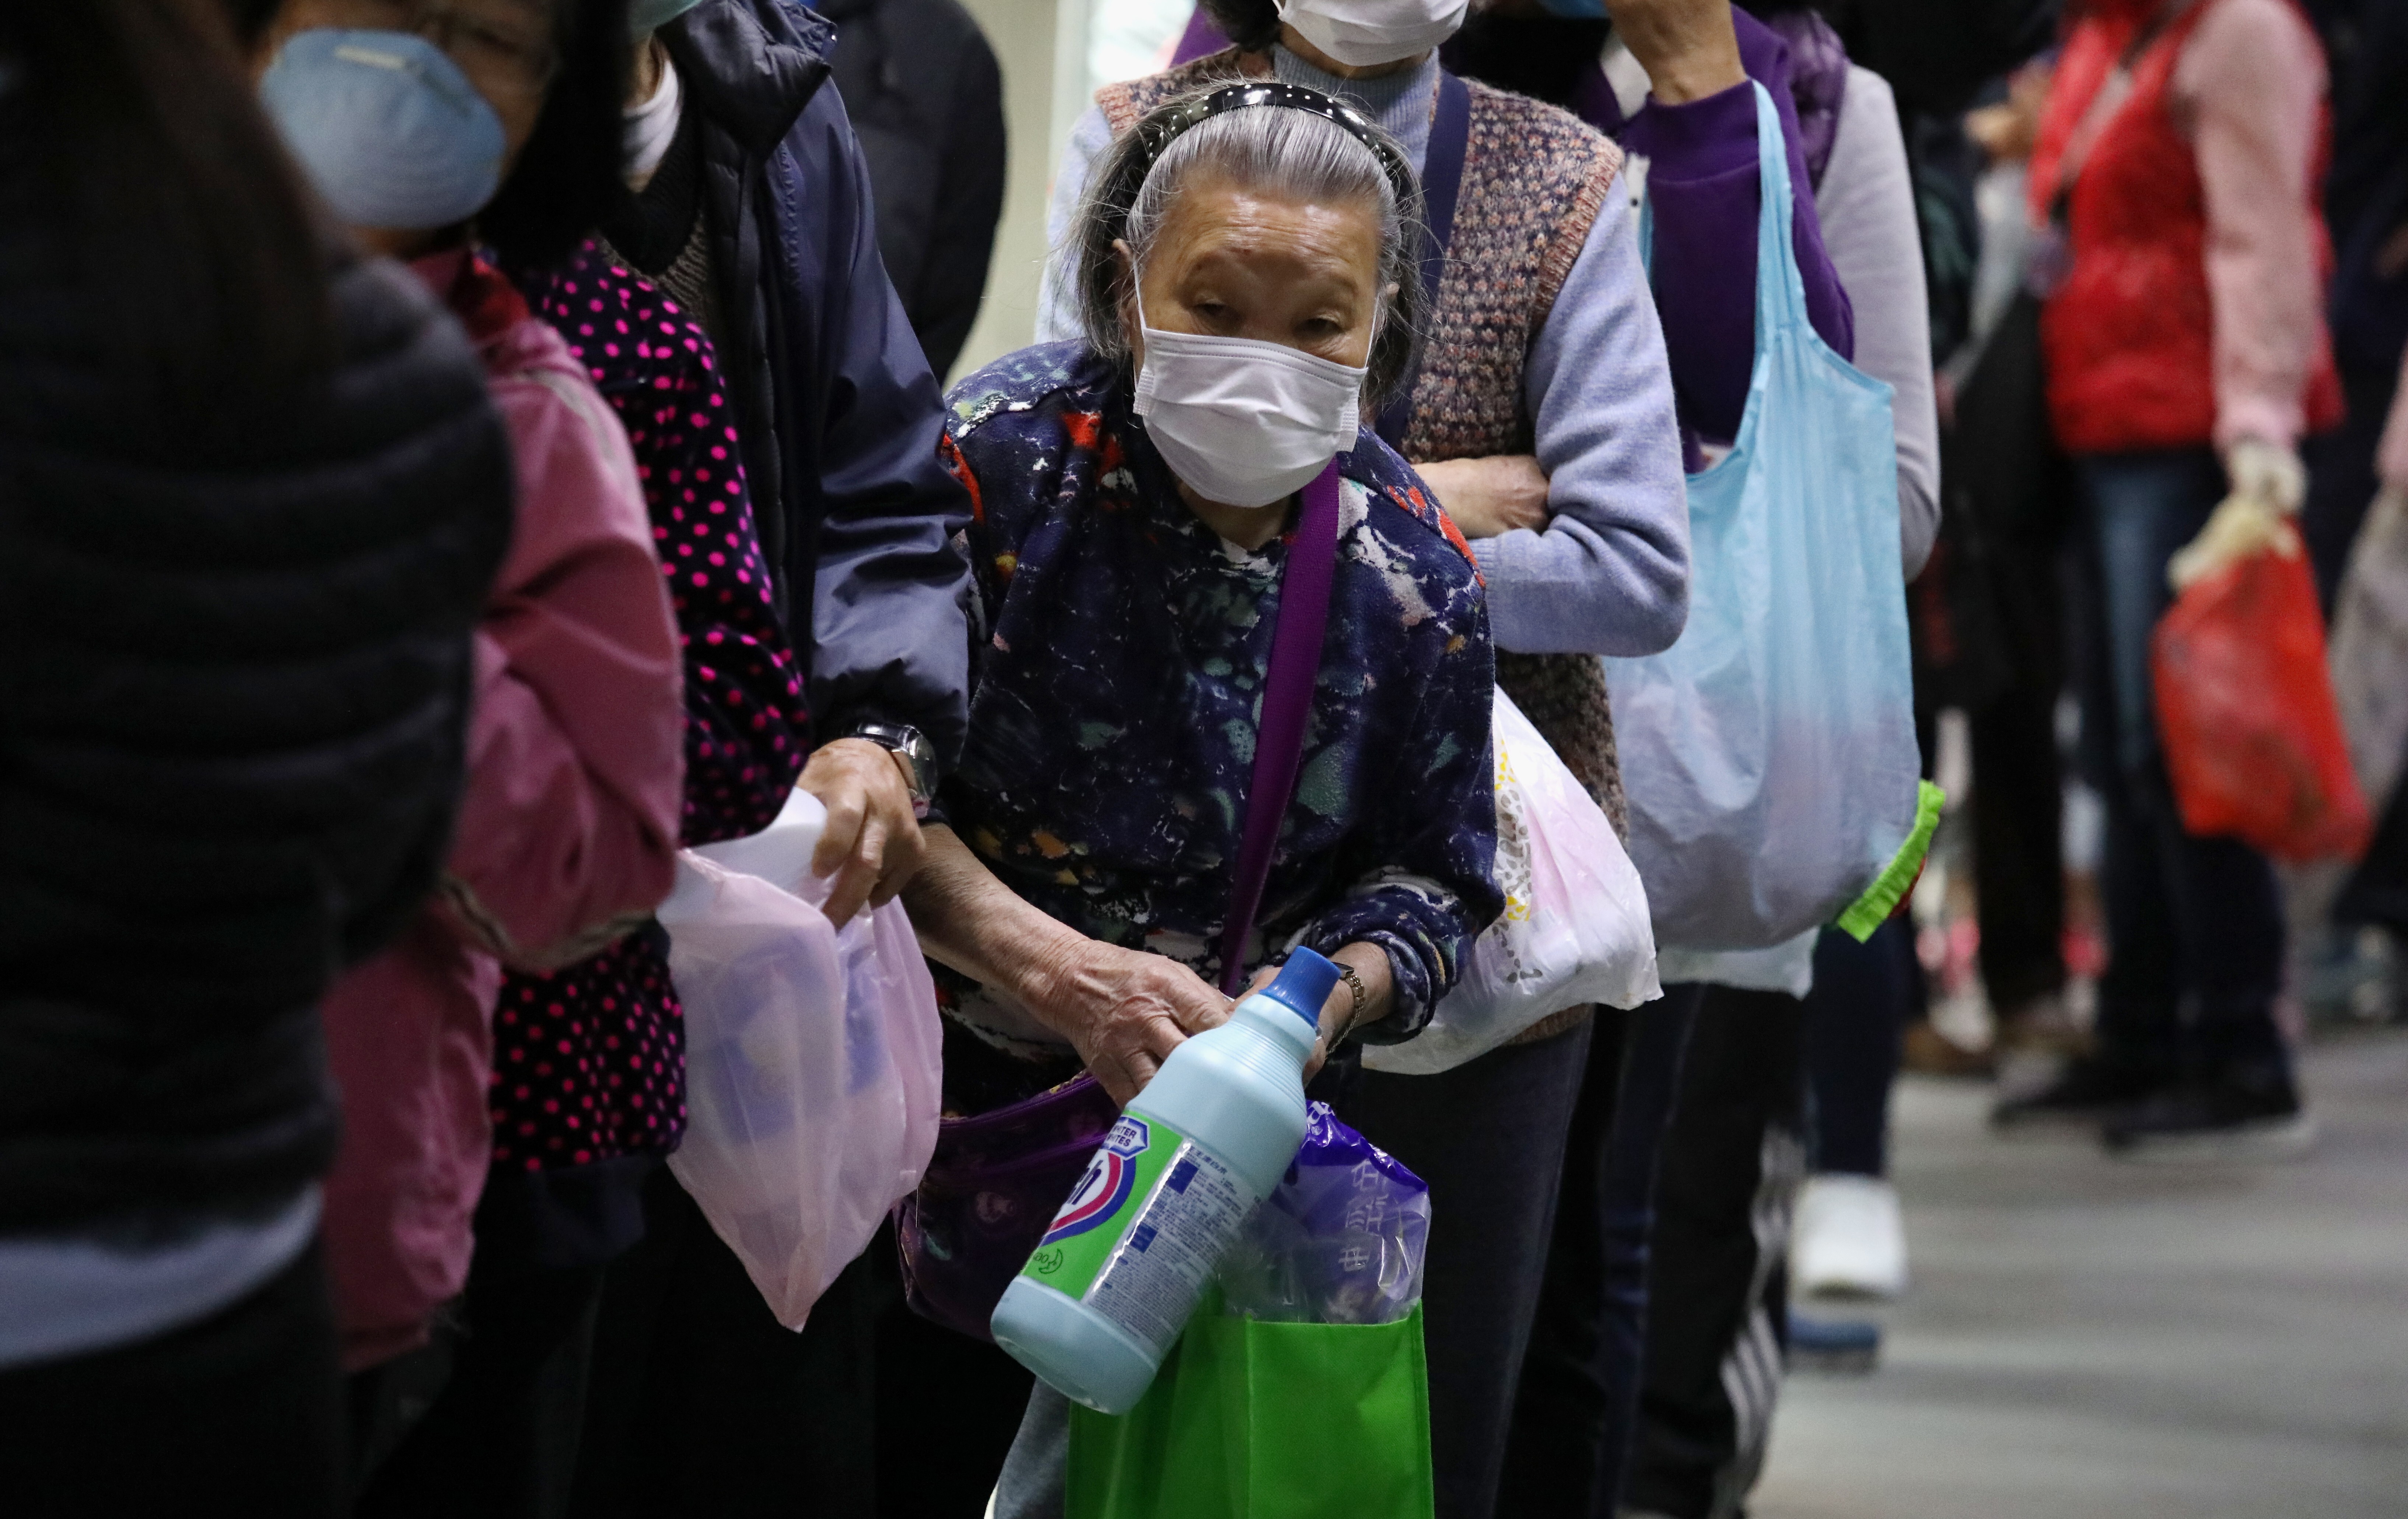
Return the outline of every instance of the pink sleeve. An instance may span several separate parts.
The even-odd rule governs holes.
[[[2401,384],[2396,394],[2377,451],[2377,469],[2382,484],[2396,492],[2408,493],[2408,354],[2403,354]]]
[[[519,494],[514,542],[476,642],[477,695],[466,788],[446,885],[447,899],[465,927],[513,967],[539,969],[575,962],[642,920],[671,887],[681,803],[683,727],[679,644],[632,459],[621,427],[583,375],[564,362],[495,377],[491,386],[514,444]]]
[[[2284,0],[2214,0],[2185,47],[2173,78],[2173,98],[2191,127],[2204,194],[2207,227],[2206,266],[2213,310],[2217,446],[2226,448],[2242,436],[2294,446],[2303,428],[2305,391],[2321,334],[2318,257],[2309,180],[2326,76],[2319,44]]]

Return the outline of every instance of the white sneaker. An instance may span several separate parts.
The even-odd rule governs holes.
[[[1796,1210],[1790,1251],[1791,1285],[1796,1295],[1892,1299],[1901,1296],[1907,1284],[1906,1249],[1898,1193],[1886,1180],[1860,1175],[1828,1173],[1811,1177],[1800,1194]]]

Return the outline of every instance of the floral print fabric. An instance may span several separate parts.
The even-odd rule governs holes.
[[[968,537],[976,588],[970,741],[940,796],[942,817],[1015,893],[1093,939],[1173,956],[1217,982],[1218,946],[1243,824],[1257,721],[1288,545],[1282,537],[1251,553],[1221,538],[1180,501],[1175,481],[1130,412],[1128,384],[1076,343],[1026,349],[964,380],[953,392],[945,451],[975,504]],[[1326,642],[1297,793],[1283,824],[1248,963],[1268,961],[1298,942],[1326,953],[1355,940],[1381,944],[1396,974],[1396,1010],[1371,1038],[1406,1038],[1457,978],[1465,952],[1501,905],[1490,879],[1496,827],[1489,736],[1494,666],[1484,592],[1469,550],[1403,463],[1368,432],[1342,465],[1341,527]],[[992,1041],[1028,1054],[1060,1041],[974,984],[939,970],[950,1010]]]

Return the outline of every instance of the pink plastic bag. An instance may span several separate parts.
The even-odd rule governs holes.
[[[824,813],[800,792],[769,832],[680,854],[678,886],[658,913],[671,939],[670,974],[685,1009],[688,1130],[668,1166],[746,1268],[780,1323],[799,1331],[818,1296],[868,1243],[892,1205],[916,1188],[935,1145],[939,1114],[940,1032],[932,982],[900,903],[864,912],[839,933],[813,902],[764,876],[825,896],[825,884],[809,877],[808,861]]]

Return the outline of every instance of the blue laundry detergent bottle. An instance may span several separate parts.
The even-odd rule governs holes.
[[[1021,1273],[1008,1287],[990,1322],[995,1341],[1040,1379],[1070,1399],[1108,1414],[1125,1413],[1138,1403],[1189,1318],[1228,1244],[1252,1209],[1276,1187],[1293,1160],[1309,1125],[1301,1072],[1316,1040],[1319,1012],[1341,971],[1320,953],[1298,948],[1271,982],[1240,1000],[1228,1023],[1181,1043],[1119,1119]]]

